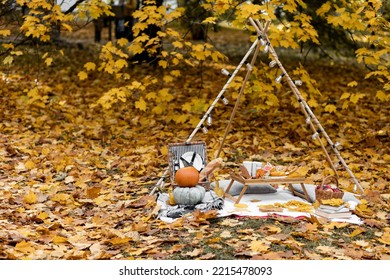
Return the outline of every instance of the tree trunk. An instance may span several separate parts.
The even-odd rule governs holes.
[[[183,23],[189,29],[191,34],[191,39],[195,40],[207,41],[208,25],[202,24],[202,21],[206,19],[210,15],[208,11],[204,9],[201,5],[200,0],[178,0],[178,5],[185,8],[185,17]]]

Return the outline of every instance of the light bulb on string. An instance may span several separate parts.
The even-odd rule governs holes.
[[[272,68],[277,65],[277,61],[274,60],[269,63],[269,67]]]
[[[310,124],[311,120],[310,116],[306,118],[305,122],[308,126]]]
[[[202,123],[201,128],[203,132],[203,133],[207,134],[208,132],[207,126],[206,128]]]
[[[259,35],[258,38],[260,42],[260,43],[263,47],[265,44],[265,42],[263,38],[262,39],[262,35]]]
[[[317,139],[319,137],[319,133],[317,132],[313,134],[312,137],[313,140]]]
[[[180,166],[178,161],[175,161],[174,166],[174,170],[177,171],[180,167]]]
[[[247,63],[246,66],[248,71],[252,71],[253,69],[252,65],[249,63]]]
[[[270,44],[271,43],[267,41],[267,43],[266,43],[263,51],[265,52],[263,53],[268,53]]]
[[[210,126],[212,125],[212,118],[211,114],[208,114],[207,117],[207,125]]]
[[[225,98],[222,94],[221,98],[224,105],[228,105],[229,102],[227,98]]]
[[[229,71],[225,69],[222,69],[221,72],[222,74],[230,77],[231,75]]]
[[[275,79],[276,83],[280,83],[285,75],[283,72],[281,75],[280,75]]]
[[[337,142],[333,144],[333,146],[335,149],[339,149],[342,148],[341,145],[341,143]]]
[[[300,80],[296,80],[295,79],[294,84],[298,86],[302,86],[303,82]]]

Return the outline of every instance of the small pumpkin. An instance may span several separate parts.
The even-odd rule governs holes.
[[[190,188],[186,187],[176,187],[173,192],[174,199],[176,204],[181,205],[195,205],[201,202],[203,199],[205,195],[205,188],[199,185]]]
[[[199,172],[195,167],[189,166],[188,167],[184,167],[177,170],[175,174],[175,181],[178,186],[183,187],[192,187],[196,186],[199,181]]]

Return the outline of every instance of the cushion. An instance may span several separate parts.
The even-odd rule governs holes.
[[[269,184],[257,184],[253,185],[251,184],[247,189],[245,193],[248,194],[262,194],[273,193],[277,192],[277,190]],[[229,194],[233,196],[238,196],[241,192],[244,186],[242,183],[235,181],[234,182],[229,191]],[[219,187],[224,189],[225,191],[228,186],[230,182],[230,180],[220,180],[219,183]],[[214,182],[210,185],[215,188],[215,182]]]

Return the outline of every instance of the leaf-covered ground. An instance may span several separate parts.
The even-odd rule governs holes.
[[[84,81],[78,81],[77,73],[84,63],[91,59],[95,46],[80,44],[64,49],[64,56],[58,55],[56,63],[46,70],[34,59],[21,59],[10,68],[1,68],[5,74],[0,81],[0,259],[248,259],[389,259],[390,231],[389,218],[390,108],[372,97],[376,86],[372,81],[361,81],[359,91],[367,95],[356,104],[342,111],[339,100],[341,93],[351,91],[346,85],[351,81],[360,81],[364,78],[364,70],[347,62],[329,62],[329,59],[307,61],[306,66],[322,93],[315,112],[331,138],[343,144],[342,155],[366,191],[362,198],[364,205],[358,213],[365,222],[362,226],[340,223],[328,223],[314,219],[300,220],[277,217],[266,219],[246,219],[234,217],[218,219],[211,213],[198,213],[170,224],[154,219],[157,209],[154,198],[149,193],[168,165],[167,144],[185,141],[194,127],[188,123],[178,125],[166,119],[166,115],[180,111],[183,104],[197,97],[209,104],[221,89],[227,78],[219,73],[222,68],[230,65],[216,65],[200,69],[183,68],[185,74],[176,80],[175,99],[166,109],[168,113],[155,116],[138,111],[132,103],[138,99],[136,95],[117,111],[107,112],[91,107],[106,89],[119,82],[98,74]],[[278,94],[281,102],[279,108],[266,111],[255,111],[248,102],[243,102],[235,119],[223,150],[224,167],[216,175],[222,179],[243,160],[254,159],[278,164],[307,166],[308,176],[311,180],[320,180],[328,170],[322,151],[311,139],[311,133],[305,126],[304,117],[288,98],[289,92],[286,88]],[[216,153],[235,100],[230,96],[230,106],[219,105],[215,110],[213,125],[207,134],[198,133],[195,139],[206,141],[210,161]],[[230,67],[234,67],[248,46],[234,34],[225,34],[214,39],[224,53],[232,58]],[[36,81],[48,97],[43,108],[34,102],[29,106],[25,91],[32,88]],[[128,71],[140,80],[147,75],[161,75],[161,70],[144,66],[134,66]],[[293,70],[297,63],[286,55],[281,55],[281,60],[286,60],[286,68]],[[324,113],[323,106],[334,103],[338,109],[335,113]],[[202,111],[194,111],[192,117],[199,120],[202,116]],[[170,188],[168,179],[166,189]]]

